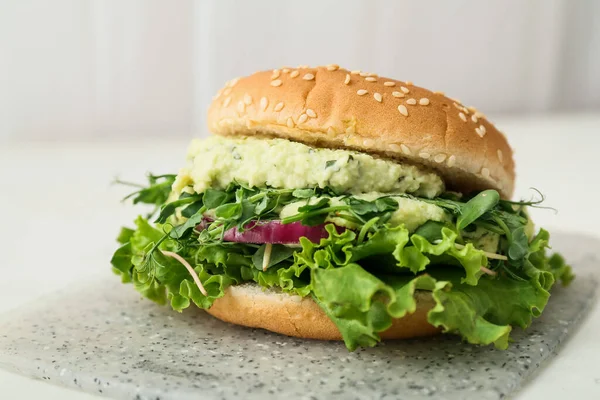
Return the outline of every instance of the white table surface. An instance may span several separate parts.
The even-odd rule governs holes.
[[[16,308],[34,300],[44,294],[110,273],[109,259],[116,245],[114,239],[120,226],[131,222],[136,213],[135,208],[119,203],[120,198],[128,189],[109,185],[114,176],[139,181],[148,170],[157,173],[175,173],[182,164],[188,140],[166,140],[118,140],[91,142],[58,142],[0,143],[0,208],[3,218],[3,228],[0,232],[0,246],[2,257],[0,265],[0,312]],[[532,216],[538,225],[553,230],[573,231],[599,236],[600,214],[595,204],[600,196],[598,176],[600,169],[600,114],[519,119],[502,119],[497,121],[499,128],[506,132],[515,151],[517,166],[517,197],[529,197],[529,187],[535,186],[547,196],[547,204],[559,210],[558,214],[545,210],[532,210]],[[577,398],[600,398],[600,342],[597,338],[600,331],[600,308],[596,305],[589,317],[549,364],[516,397],[520,399]],[[72,400],[98,397],[57,387],[0,370],[0,399],[35,398]]]

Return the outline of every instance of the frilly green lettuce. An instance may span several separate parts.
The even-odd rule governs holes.
[[[456,248],[455,243],[458,234],[445,227],[441,229],[441,240],[435,244],[430,243],[423,237],[417,234],[410,235],[408,230],[403,226],[386,226],[369,236],[366,241],[356,244],[356,233],[350,230],[338,234],[333,225],[325,226],[330,236],[319,243],[315,244],[301,237],[302,252],[296,255],[296,263],[300,265],[304,264],[312,268],[327,268],[344,266],[352,262],[357,262],[370,257],[390,255],[395,259],[394,263],[398,270],[390,272],[405,273],[401,269],[406,269],[414,274],[424,271],[433,258],[442,256],[449,269],[455,265],[461,266],[464,270],[462,281],[475,286],[482,274],[479,267],[487,265],[487,259],[483,251],[475,249],[470,242],[460,250]]]
[[[458,334],[471,344],[492,344],[506,349],[513,324],[525,328],[542,312],[548,300],[550,287],[559,279],[566,285],[572,278],[571,270],[558,255],[546,256],[549,234],[543,230],[530,243],[520,276],[511,276],[498,267],[496,277],[483,274],[480,267],[488,265],[486,255],[469,244],[456,248],[457,233],[447,227],[441,228],[441,239],[432,242],[417,234],[411,234],[402,226],[384,226],[362,238],[350,229],[339,234],[332,225],[326,226],[329,236],[317,244],[301,238],[301,247],[289,257],[263,271],[255,266],[252,258],[259,246],[230,243],[220,243],[182,247],[174,240],[165,239],[169,226],[153,226],[140,216],[135,222],[136,229],[124,229],[119,236],[121,245],[112,258],[113,271],[121,276],[122,282],[132,282],[142,295],[161,304],[169,303],[174,310],[181,311],[193,303],[201,308],[209,308],[215,300],[223,296],[226,287],[251,280],[262,286],[278,288],[285,292],[313,297],[339,329],[348,348],[353,350],[360,346],[373,346],[380,340],[379,333],[389,328],[393,320],[415,311],[417,304],[415,293],[420,291],[432,297],[434,306],[428,313],[428,322],[444,331]],[[193,266],[208,294],[202,294],[183,265],[158,251],[150,252],[155,247],[161,250],[175,251]]]

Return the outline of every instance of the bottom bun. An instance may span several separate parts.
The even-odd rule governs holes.
[[[270,289],[265,290],[255,283],[247,283],[228,287],[223,297],[217,299],[207,312],[220,320],[247,327],[260,328],[290,336],[305,338],[327,340],[341,340],[342,336],[336,326],[327,316],[321,308],[310,298],[283,293]],[[379,334],[384,339],[396,339],[429,336],[439,333],[440,329],[430,325],[427,321],[427,312],[436,304],[427,292],[417,292],[415,296],[417,303],[417,307],[415,312],[399,319],[394,319],[390,328]]]

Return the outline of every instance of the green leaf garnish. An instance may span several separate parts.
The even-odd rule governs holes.
[[[528,239],[525,233],[524,227],[521,226],[512,231],[511,234],[512,239],[509,245],[508,252],[508,256],[511,261],[515,261],[517,262],[522,259],[527,255],[529,250],[529,246]]]
[[[167,200],[171,192],[171,188],[177,176],[172,174],[161,175],[157,175],[147,174],[148,186],[146,187],[137,184],[115,179],[114,183],[129,186],[140,187],[140,189],[128,195],[122,199],[124,201],[132,198],[133,204],[140,204],[138,203],[154,205],[155,207],[154,211],[148,214],[149,219]]]
[[[460,215],[457,220],[456,226],[458,231],[461,231],[474,222],[479,218],[496,207],[499,201],[500,197],[497,191],[493,190],[487,190],[478,194],[470,200],[461,208]]]
[[[442,239],[442,229],[446,226],[442,223],[437,221],[428,221],[417,229],[414,233],[424,238],[428,241],[433,243],[434,242]]]
[[[232,197],[225,191],[211,189],[207,189],[203,195],[203,202],[207,209],[215,209],[226,202],[227,199]]]
[[[165,223],[169,217],[175,213],[176,209],[182,206],[197,202],[203,198],[199,195],[191,195],[184,193],[179,199],[166,204],[161,207],[160,214],[154,222],[157,223]]]
[[[273,244],[270,255],[269,263],[267,265],[267,269],[277,265],[283,261],[291,258],[296,251],[296,249],[282,245],[277,244]],[[252,257],[252,260],[254,267],[262,271],[263,267],[263,261],[266,245],[262,245],[256,252]]]
[[[206,210],[206,208],[203,203],[203,201],[197,201],[182,209],[181,213],[182,217],[187,218],[189,218],[196,214],[202,210]]]
[[[543,311],[553,285],[559,281],[566,285],[574,278],[571,270],[560,255],[547,256],[549,234],[542,229],[534,239],[526,235],[527,215],[522,207],[539,205],[539,201],[513,202],[501,200],[497,192],[489,189],[463,202],[461,197],[449,193],[434,199],[417,199],[441,207],[447,214],[446,222],[428,221],[411,233],[402,225],[389,225],[390,217],[399,207],[398,201],[390,195],[367,201],[348,194],[341,196],[327,188],[274,189],[250,187],[247,183],[233,182],[224,190],[211,189],[199,194],[185,193],[167,204],[174,175],[151,176],[148,188],[141,188],[129,197],[138,203],[152,204],[161,210],[155,227],[142,217],[136,219],[136,229],[123,228],[118,238],[121,244],[111,260],[113,270],[125,282],[132,282],[141,295],[160,303],[169,303],[177,312],[193,304],[206,309],[223,294],[228,286],[252,281],[263,287],[274,287],[286,293],[311,296],[338,327],[348,348],[352,350],[359,346],[372,346],[379,342],[381,332],[389,327],[393,319],[412,313],[423,296],[429,296],[433,306],[427,316],[429,323],[475,344],[492,344],[506,349],[512,325],[526,327]],[[269,245],[269,255],[265,257],[266,245],[223,242],[224,231],[234,227],[242,232],[253,221],[278,220],[281,207],[299,201],[303,204],[296,215],[283,219],[283,224],[298,221],[305,225],[322,224],[332,218],[341,218],[356,224],[357,229],[340,232],[331,224],[325,225],[328,237],[315,244],[301,237],[299,247]],[[496,253],[487,253],[476,248],[472,237],[481,233],[496,237],[498,244]],[[206,296],[201,292],[186,266],[188,262],[206,290]],[[185,265],[165,255],[174,253],[186,260]]]
[[[313,189],[295,189],[292,193],[292,194],[295,198],[304,199],[310,198],[315,196],[315,190]]]

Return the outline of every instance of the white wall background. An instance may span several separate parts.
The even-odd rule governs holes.
[[[508,113],[600,111],[600,0],[468,0],[440,1],[348,0],[305,0],[298,2],[271,0],[238,1],[82,0],[0,0],[0,140],[69,138],[98,140],[104,137],[205,134],[205,111],[213,94],[225,80],[254,71],[287,65],[337,63],[348,68],[372,71],[445,92],[479,108],[491,116]]]

